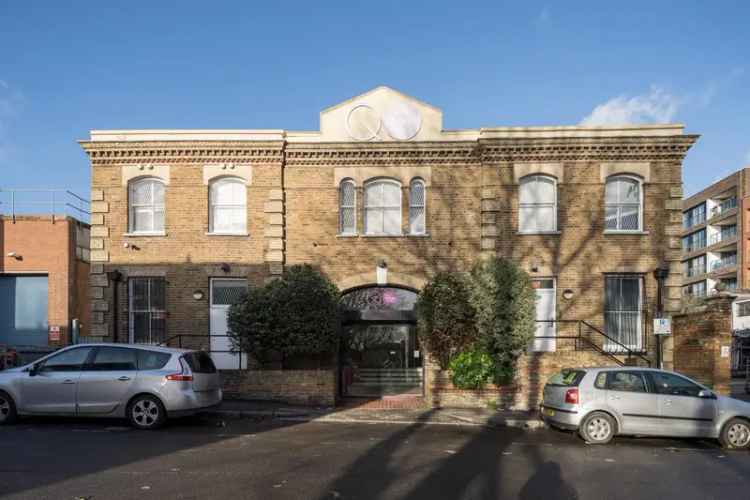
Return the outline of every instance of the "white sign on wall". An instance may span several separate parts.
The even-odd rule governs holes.
[[[671,318],[655,318],[654,321],[654,328],[653,330],[655,335],[671,335],[672,331],[671,328]]]
[[[721,346],[721,352],[720,356],[723,358],[726,358],[730,357],[730,346],[724,345],[726,346]]]

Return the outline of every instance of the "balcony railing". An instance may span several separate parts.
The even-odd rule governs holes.
[[[711,235],[708,240],[709,240],[709,245],[713,245],[732,238],[736,237],[737,233],[736,226],[733,226],[733,230],[725,231]]]
[[[736,254],[729,257],[726,257],[719,260],[713,262],[710,267],[712,271],[717,271],[729,267],[736,266],[737,262],[737,258]]]
[[[15,223],[16,217],[22,215],[50,215],[54,221],[57,215],[69,216],[88,223],[90,216],[90,201],[68,190],[58,189],[0,189],[0,209],[3,215],[9,215]]]
[[[718,216],[727,211],[737,207],[737,198],[731,198],[724,201],[711,209],[711,218]]]

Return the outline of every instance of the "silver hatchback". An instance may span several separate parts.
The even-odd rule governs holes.
[[[222,397],[219,375],[209,355],[205,352],[141,345],[109,344],[85,344],[64,348],[27,366],[0,371],[0,425],[13,423],[19,415],[46,415],[127,418],[134,427],[141,429],[154,429],[160,427],[168,417],[184,416],[220,404]]]
[[[661,370],[630,367],[612,368],[584,368],[563,370],[550,378],[545,386],[541,410],[542,419],[553,427],[576,430],[586,442],[594,444],[608,443],[616,435],[631,435],[681,437],[697,437],[717,439],[727,448],[750,449],[750,403],[717,395],[706,387],[680,374]]]

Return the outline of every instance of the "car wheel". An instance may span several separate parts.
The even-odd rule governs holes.
[[[616,424],[613,418],[608,414],[601,412],[594,412],[586,417],[579,428],[579,434],[588,444],[606,444],[610,442],[614,436],[615,432]]]
[[[15,405],[13,399],[6,393],[0,390],[0,425],[9,425],[14,423],[17,419],[17,414]]]
[[[722,446],[728,449],[746,449],[750,448],[750,422],[735,417],[725,424],[721,431],[720,440]]]
[[[130,403],[127,410],[128,417],[132,426],[138,429],[147,430],[151,430],[156,429],[162,426],[166,420],[166,411],[163,405],[159,399],[153,396],[147,395],[141,395],[134,398]]]

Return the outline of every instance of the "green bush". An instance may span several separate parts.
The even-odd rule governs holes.
[[[449,365],[453,385],[461,389],[481,389],[492,379],[495,369],[495,364],[490,354],[478,347],[476,347],[460,353],[452,359]]]
[[[471,271],[470,300],[475,311],[475,319],[479,342],[484,350],[489,353],[494,362],[493,381],[499,385],[509,383],[514,377],[517,360],[527,347],[533,337],[536,326],[535,317],[535,304],[536,296],[530,276],[512,261],[502,258],[495,258],[478,262]]]
[[[244,299],[230,308],[228,319],[229,334],[235,348],[249,353],[261,360],[266,360],[270,353],[279,353],[283,359],[291,355],[308,354],[315,355],[335,352],[339,345],[340,325],[339,291],[332,282],[308,265],[289,267],[280,278],[269,282],[263,287],[249,289]]]
[[[445,272],[441,272],[435,275],[420,293],[416,306],[416,310],[418,321],[418,332],[421,343],[438,363],[442,369],[447,369],[451,358],[476,340],[476,331],[474,325],[474,311],[469,302],[468,291],[466,281],[462,276]]]

